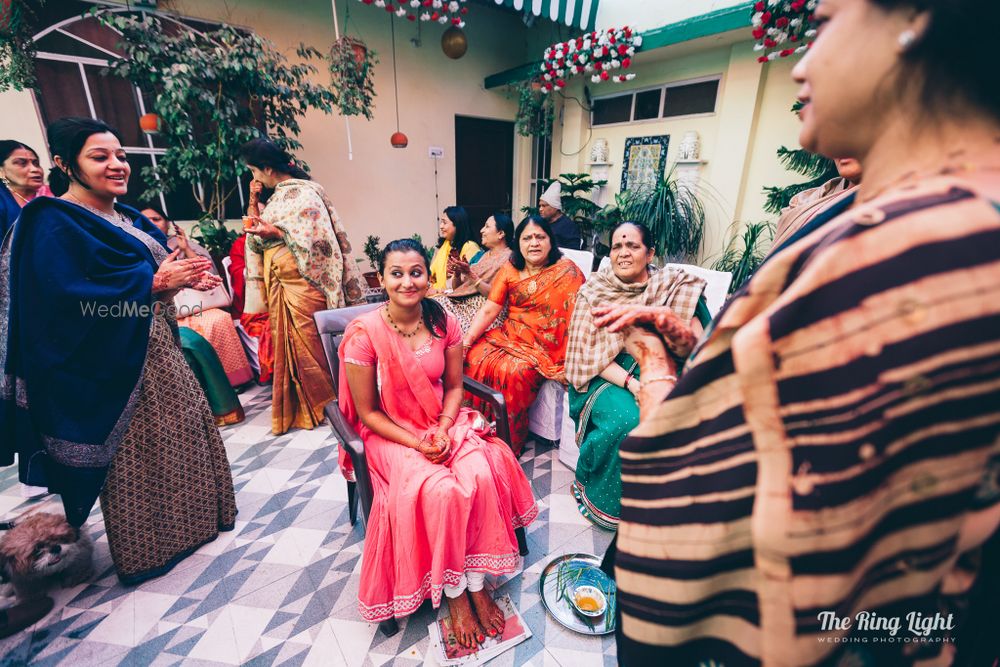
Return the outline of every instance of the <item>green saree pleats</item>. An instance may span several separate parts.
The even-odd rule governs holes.
[[[187,327],[179,327],[179,332],[182,352],[206,396],[217,426],[235,424],[243,421],[245,417],[243,409],[236,394],[229,381],[217,354],[208,341],[198,333]]]
[[[576,441],[580,451],[572,490],[582,514],[598,526],[610,530],[616,529],[620,512],[621,492],[621,470],[618,452],[620,443],[639,423],[639,408],[632,393],[597,376],[589,384],[586,392],[579,392],[571,386],[569,390],[570,413],[576,425]],[[614,361],[627,370],[633,370],[635,377],[639,377],[639,366],[629,354],[622,352]]]

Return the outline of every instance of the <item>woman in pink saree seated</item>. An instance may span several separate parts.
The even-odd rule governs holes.
[[[363,439],[371,471],[374,494],[364,550],[359,597],[360,615],[370,623],[411,614],[429,597],[437,608],[444,593],[448,599],[453,627],[460,644],[469,647],[503,631],[503,615],[484,586],[485,573],[498,575],[515,571],[520,557],[514,529],[528,525],[538,514],[531,487],[508,446],[486,432],[481,414],[463,407],[461,326],[439,304],[425,297],[429,287],[429,266],[421,247],[410,239],[390,242],[380,255],[380,276],[390,300],[386,306],[357,318],[348,326],[340,351],[340,408]],[[350,477],[350,461],[342,449],[339,463]]]

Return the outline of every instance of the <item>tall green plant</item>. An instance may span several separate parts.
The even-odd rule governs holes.
[[[38,13],[45,0],[0,0],[0,93],[10,89],[21,90],[31,88],[35,83],[34,60],[36,50],[33,38],[37,28]]]
[[[627,221],[645,224],[651,231],[660,257],[666,262],[672,261],[693,262],[697,257],[704,234],[705,218],[704,206],[696,193],[677,179],[672,170],[652,188],[644,188],[619,194],[612,208],[603,212],[601,218],[609,223]]]
[[[301,44],[296,53],[305,62],[293,65],[271,42],[255,34],[224,25],[211,32],[165,30],[159,19],[150,14],[95,11],[101,22],[119,32],[125,56],[112,62],[105,73],[127,79],[153,98],[153,109],[161,118],[161,137],[168,149],[154,167],[144,167],[143,176],[152,186],[143,196],[148,197],[188,186],[209,221],[223,221],[226,201],[235,193],[239,146],[266,132],[282,147],[294,150],[302,146],[295,138],[300,132],[299,118],[311,108],[330,113],[334,110],[334,94],[326,87],[313,84],[310,79],[318,70],[308,61],[323,58],[318,50]]]
[[[730,293],[734,292],[746,283],[763,261],[770,249],[773,238],[774,226],[768,222],[748,223],[739,235],[738,228],[731,229],[730,236],[723,254],[713,265],[712,269],[733,273],[733,278],[730,288]]]

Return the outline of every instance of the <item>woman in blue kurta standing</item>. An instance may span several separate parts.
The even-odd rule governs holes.
[[[168,253],[162,233],[136,210],[115,202],[127,192],[130,168],[117,132],[99,120],[66,117],[49,125],[48,136],[55,164],[49,180],[59,198],[42,197],[26,206],[0,257],[0,331],[7,335],[0,345],[0,464],[11,465],[17,452],[22,481],[60,494],[69,524],[82,526],[99,495],[111,554],[122,583],[133,584],[161,574],[223,530],[233,529],[236,510],[230,467],[209,406],[178,345],[172,313],[163,307],[181,286],[207,290],[219,284],[204,258],[178,259],[178,252]]]

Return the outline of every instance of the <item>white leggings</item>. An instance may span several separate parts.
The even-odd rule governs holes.
[[[454,586],[445,585],[443,591],[448,598],[456,598],[467,590],[470,592],[476,592],[480,591],[484,588],[485,572],[468,571],[463,573],[458,583]]]

